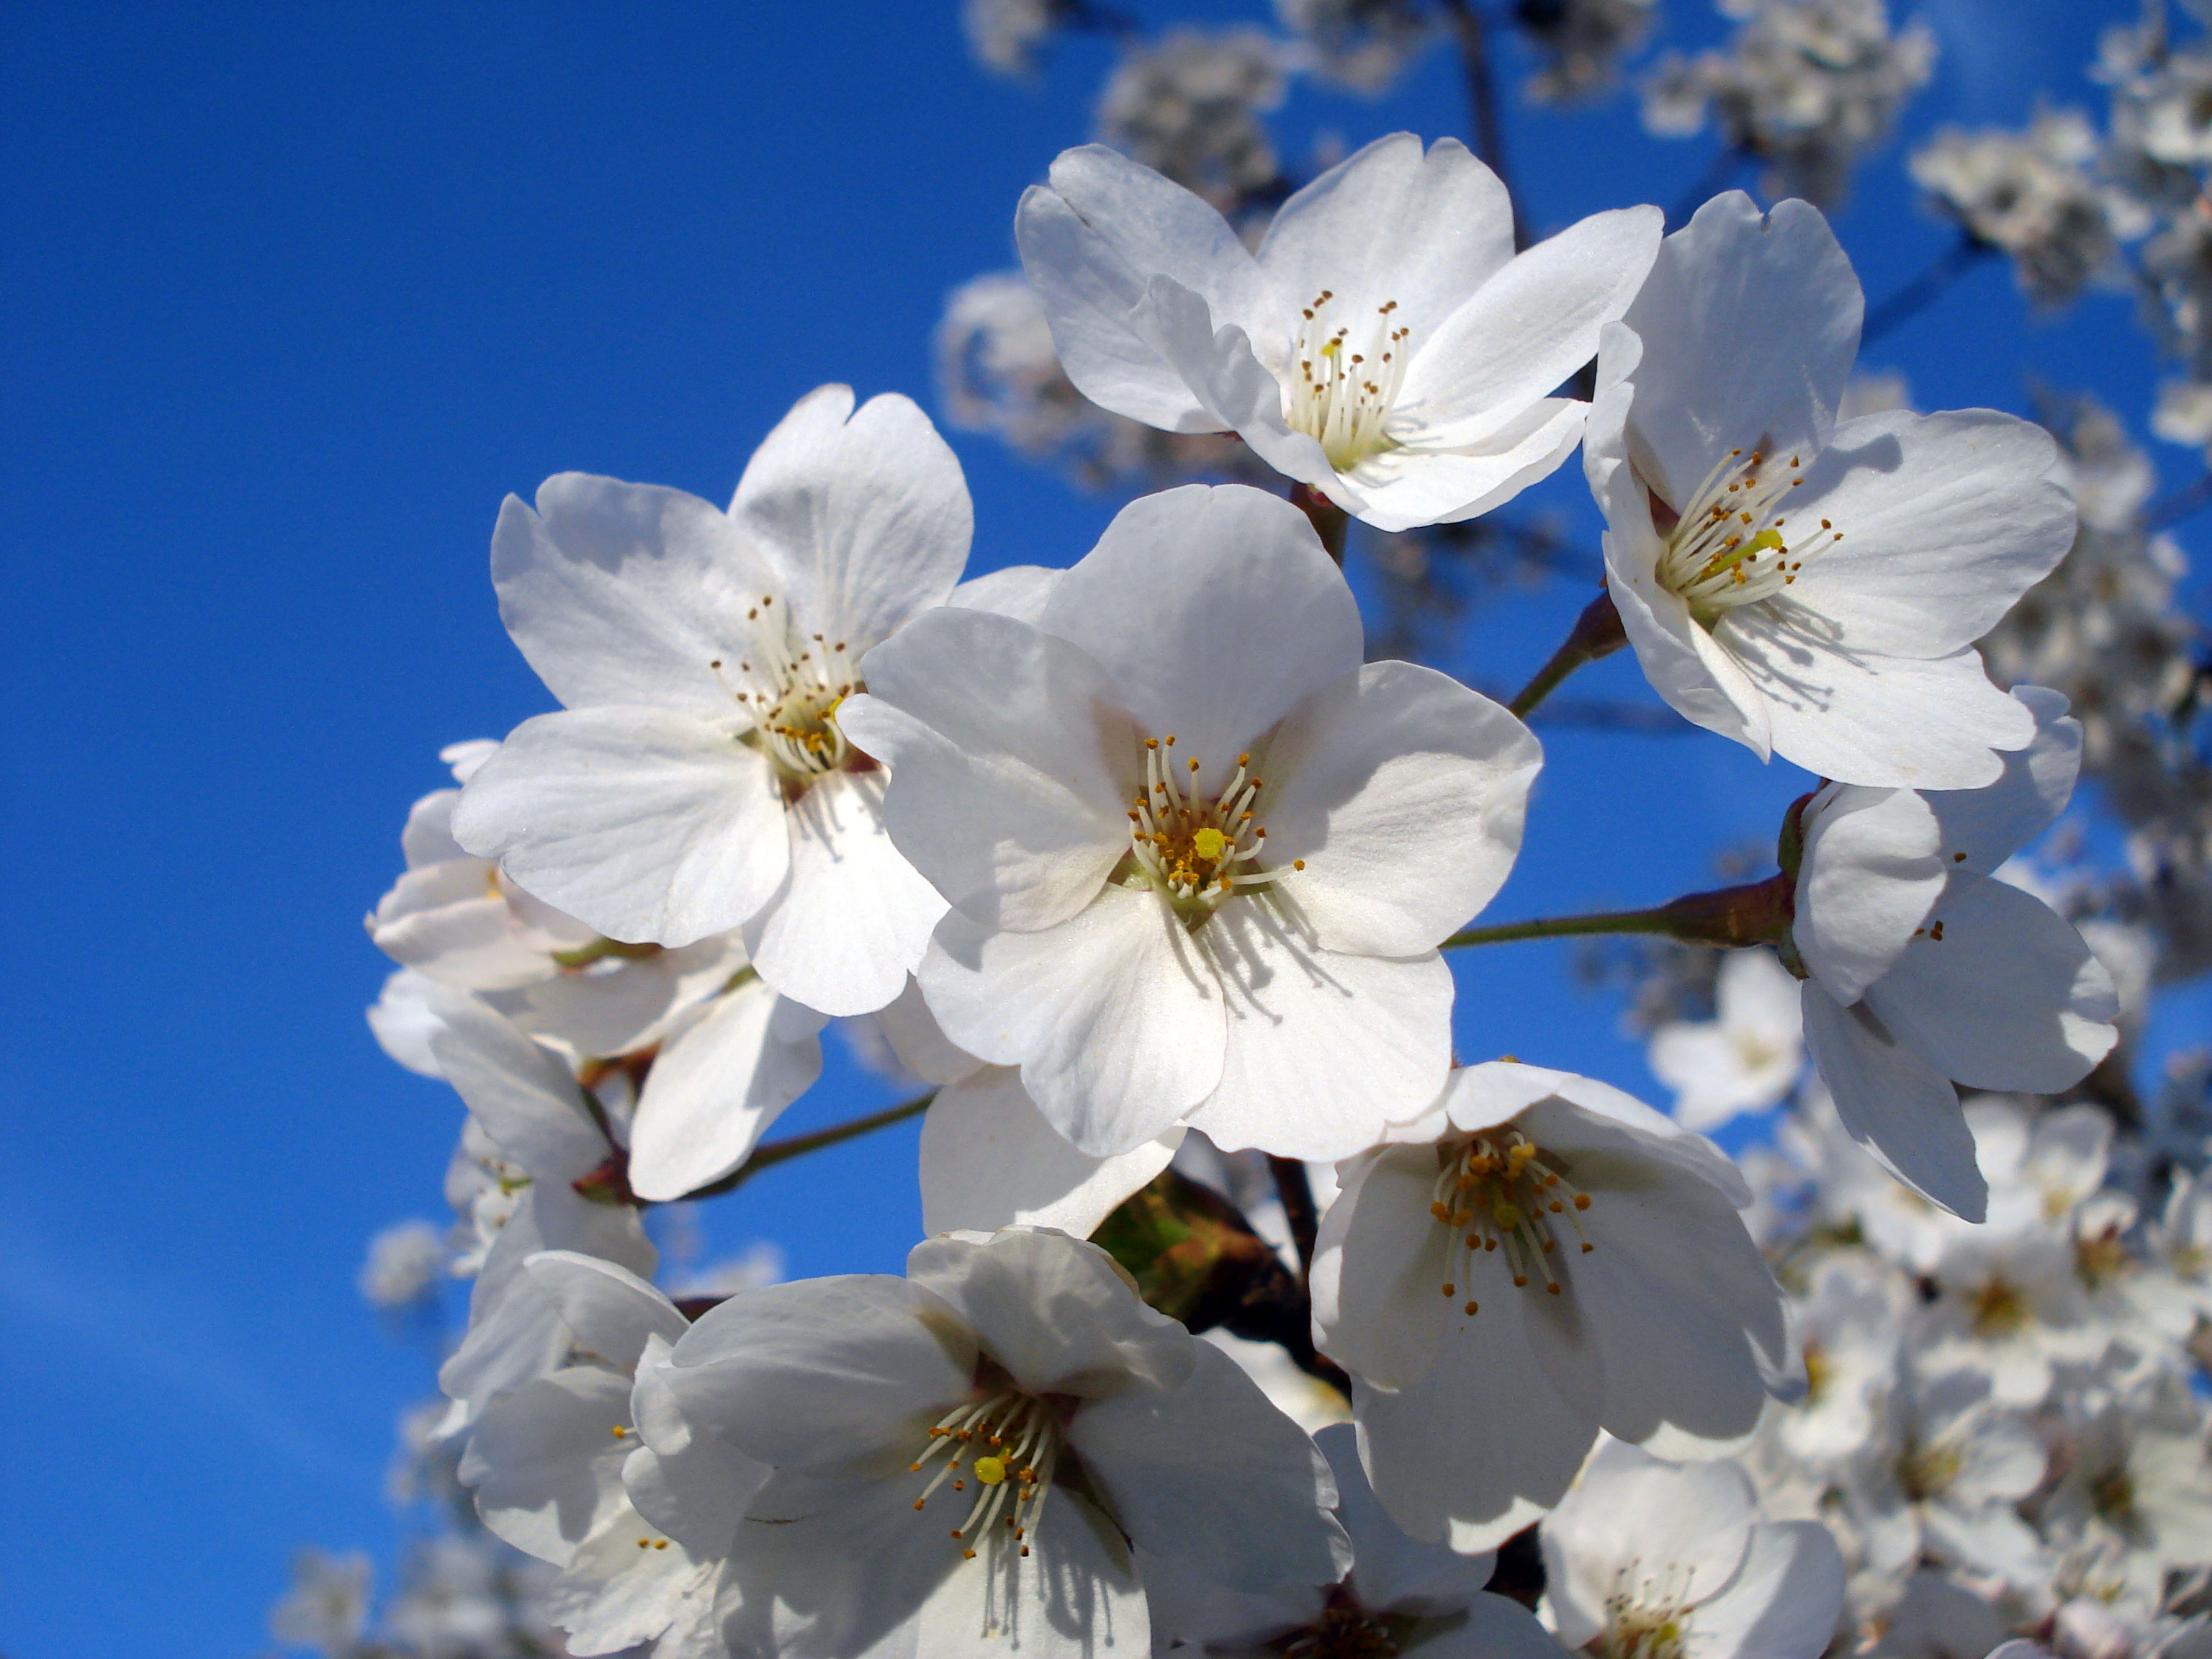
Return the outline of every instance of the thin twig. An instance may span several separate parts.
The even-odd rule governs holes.
[[[2140,524],[2146,532],[2164,529],[2212,503],[2212,471],[2167,495],[2148,504],[2140,514]]]
[[[1305,1164],[1301,1159],[1269,1155],[1267,1160],[1298,1255],[1302,1278],[1310,1276],[1317,1234],[1318,1215]]]
[[[1960,240],[1919,275],[1866,313],[1861,336],[1862,346],[1874,343],[1925,308],[1974,265],[1998,250],[1996,246],[1969,232],[1962,232]]]
[[[721,1195],[733,1190],[765,1169],[805,1154],[887,1127],[923,1113],[935,1097],[934,1090],[894,1106],[804,1134],[788,1137],[757,1146],[745,1163],[730,1175],[684,1194],[685,1201]]]
[[[1529,246],[1528,226],[1507,161],[1500,106],[1491,63],[1486,22],[1481,12],[1468,0],[1443,0],[1443,9],[1455,32],[1468,98],[1475,152],[1504,185],[1511,209],[1516,251]]]
[[[1602,934],[1667,934],[1674,932],[1674,921],[1663,908],[1535,920],[1525,922],[1465,929],[1446,939],[1439,948],[1446,950],[1471,946],[1540,939]]]

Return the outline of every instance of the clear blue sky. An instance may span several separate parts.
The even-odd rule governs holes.
[[[1061,146],[1084,140],[1104,49],[1079,44],[1036,93],[989,81],[966,62],[949,4],[163,6],[14,3],[0,8],[0,475],[6,481],[9,969],[0,1280],[10,1517],[0,1552],[0,1650],[14,1659],[252,1655],[295,1542],[392,1548],[382,1481],[394,1414],[425,1378],[352,1291],[364,1240],[393,1218],[441,1213],[439,1180],[459,1120],[451,1095],[385,1062],[360,1018],[384,971],[358,921],[392,876],[405,805],[437,782],[440,744],[504,730],[547,702],[498,627],[484,558],[500,496],[571,467],[727,495],[750,447],[796,396],[823,380],[928,396],[927,337],[945,289],[1008,258],[1014,201]],[[1708,879],[1714,848],[1765,838],[1802,777],[1715,740],[1555,734],[1526,860],[1494,915],[1656,900]],[[2094,385],[2139,415],[2156,368],[2116,297],[2051,328],[2025,327],[2004,272],[1985,268],[1882,349],[1930,404],[2025,407],[2027,377]],[[713,1218],[719,1243],[775,1238],[799,1273],[895,1267],[918,1226],[909,1137],[890,1136],[761,1181]],[[1916,119],[2021,120],[2039,87],[2077,101],[2094,30],[2132,9],[2120,0],[1936,0],[1945,67]],[[1626,201],[1673,199],[1703,167],[1705,147],[1644,141],[1624,102],[1594,118],[1516,113],[1512,149],[1540,228]],[[1512,1051],[1649,1087],[1638,1053],[1540,945],[1463,963],[1462,1052]],[[1111,511],[974,438],[954,435],[978,501],[975,568],[1079,557]],[[1464,131],[1452,65],[1434,59],[1386,106],[1303,89],[1281,121],[1292,158],[1320,131]],[[1912,207],[1891,153],[1839,226],[1876,295],[1921,267],[1949,236]],[[1463,665],[1480,679],[1513,682],[1541,659],[1583,596],[1555,592],[1491,612]],[[826,1121],[878,1098],[877,1085],[840,1064],[791,1121]],[[1577,690],[1637,695],[1632,668],[1616,660]],[[1588,517],[1572,467],[1543,498]],[[1668,5],[1710,32],[1701,0]]]

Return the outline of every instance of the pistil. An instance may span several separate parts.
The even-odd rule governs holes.
[[[1179,763],[1174,754],[1175,735],[1145,740],[1146,789],[1129,809],[1133,866],[1146,883],[1163,891],[1194,921],[1203,920],[1223,900],[1237,892],[1249,892],[1279,880],[1285,871],[1260,867],[1267,830],[1255,819],[1263,780],[1250,775],[1251,754],[1240,754],[1234,775],[1218,794],[1208,800],[1196,789],[1203,763],[1193,757]],[[1290,870],[1304,870],[1304,860],[1293,860]]]
[[[928,1431],[929,1443],[908,1469],[919,1474],[943,1455],[945,1460],[912,1506],[917,1512],[948,1481],[954,1492],[964,1492],[971,1478],[979,1488],[964,1520],[950,1534],[963,1546],[963,1559],[975,1559],[979,1545],[996,1544],[1028,1557],[1061,1447],[1059,1415],[1048,1403],[1012,1389],[999,1389],[954,1408]]]

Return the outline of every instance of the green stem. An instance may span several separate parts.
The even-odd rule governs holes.
[[[1603,590],[1581,613],[1569,635],[1539,672],[1507,707],[1516,716],[1524,719],[1577,668],[1620,648],[1626,641],[1626,631],[1608,591]]]
[[[1673,933],[1676,924],[1664,908],[1652,910],[1594,914],[1462,930],[1444,940],[1440,948],[1444,950],[1538,939],[1607,934]]]
[[[1722,948],[1740,948],[1759,945],[1784,945],[1790,939],[1794,915],[1795,879],[1778,873],[1765,881],[1680,896],[1656,908],[1549,919],[1463,930],[1447,939],[1440,948],[1448,949],[1538,939],[1607,934],[1656,934]]]
[[[735,1172],[683,1195],[685,1200],[722,1195],[733,1190],[765,1169],[818,1150],[862,1136],[921,1115],[936,1097],[934,1090],[896,1105],[816,1131],[761,1144]]]

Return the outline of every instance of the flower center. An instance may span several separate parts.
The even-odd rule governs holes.
[[[1800,457],[1791,456],[1785,465],[1754,449],[1747,459],[1739,448],[1718,462],[1673,525],[1666,528],[1667,544],[1656,570],[1660,583],[1685,600],[1696,617],[1707,623],[1728,610],[1772,597],[1793,583],[1805,560],[1842,538],[1826,518],[1816,530],[1791,530],[1778,510],[1791,490],[1802,483]]]
[[[1925,1446],[1909,1441],[1898,1462],[1897,1470],[1899,1485],[1908,1498],[1916,1503],[1938,1498],[1947,1492],[1963,1469],[1964,1457],[1961,1449],[1950,1443]]]
[[[1146,792],[1131,803],[1131,856],[1125,865],[1126,884],[1153,886],[1166,895],[1189,922],[1202,921],[1226,897],[1278,881],[1284,871],[1257,868],[1267,831],[1255,818],[1263,781],[1249,775],[1250,753],[1241,754],[1233,777],[1218,794],[1208,799],[1195,788],[1204,767],[1197,757],[1185,759],[1179,776],[1173,733],[1164,739],[1145,739]],[[1291,869],[1304,870],[1304,860],[1293,860]]]
[[[1606,1599],[1607,1629],[1590,1644],[1590,1650],[1607,1659],[1680,1659],[1686,1651],[1695,1571],[1672,1564],[1661,1575],[1643,1574],[1641,1560],[1632,1560],[1616,1571],[1613,1588]]]
[[[1590,1208],[1591,1200],[1566,1180],[1571,1166],[1524,1137],[1518,1129],[1475,1134],[1443,1163],[1433,1190],[1430,1215],[1454,1235],[1447,1254],[1448,1270],[1458,1266],[1459,1274],[1441,1285],[1446,1298],[1455,1297],[1472,1278],[1473,1257],[1504,1250],[1515,1286],[1526,1289],[1539,1276],[1552,1296],[1563,1293],[1552,1261],[1559,1243],[1553,1218],[1562,1218],[1573,1228],[1583,1255],[1595,1249],[1581,1228],[1580,1213]],[[1479,1303],[1468,1299],[1461,1310],[1470,1317],[1479,1312]]]
[[[787,781],[802,787],[857,758],[833,717],[842,700],[865,689],[854,672],[846,641],[828,642],[820,632],[801,641],[773,611],[774,596],[764,596],[747,614],[755,624],[751,659],[737,662],[733,676],[726,659],[716,659],[708,665],[735,701],[756,722],[744,738],[763,752]]]
[[[1063,1426],[1052,1405],[1011,1388],[1000,1388],[956,1407],[928,1431],[928,1444],[908,1469],[915,1474],[944,1459],[912,1507],[921,1512],[928,1499],[949,1482],[952,1492],[964,1494],[972,1480],[976,1490],[964,1520],[951,1530],[951,1538],[962,1545],[963,1559],[974,1559],[981,1549],[992,1549],[994,1565],[1002,1565],[1009,1552],[1028,1558],[1061,1450]]]
[[[1410,353],[1405,344],[1411,330],[1396,323],[1397,301],[1388,301],[1370,315],[1358,315],[1330,290],[1323,290],[1302,313],[1302,321],[1292,343],[1297,377],[1287,395],[1286,423],[1316,438],[1333,468],[1341,471],[1395,444],[1383,431],[1384,419],[1396,398]]]
[[[1284,1659],[1395,1659],[1401,1652],[1400,1628],[1409,1621],[1370,1612],[1341,1584],[1330,1589],[1328,1604],[1310,1625],[1279,1641],[1277,1647]]]

